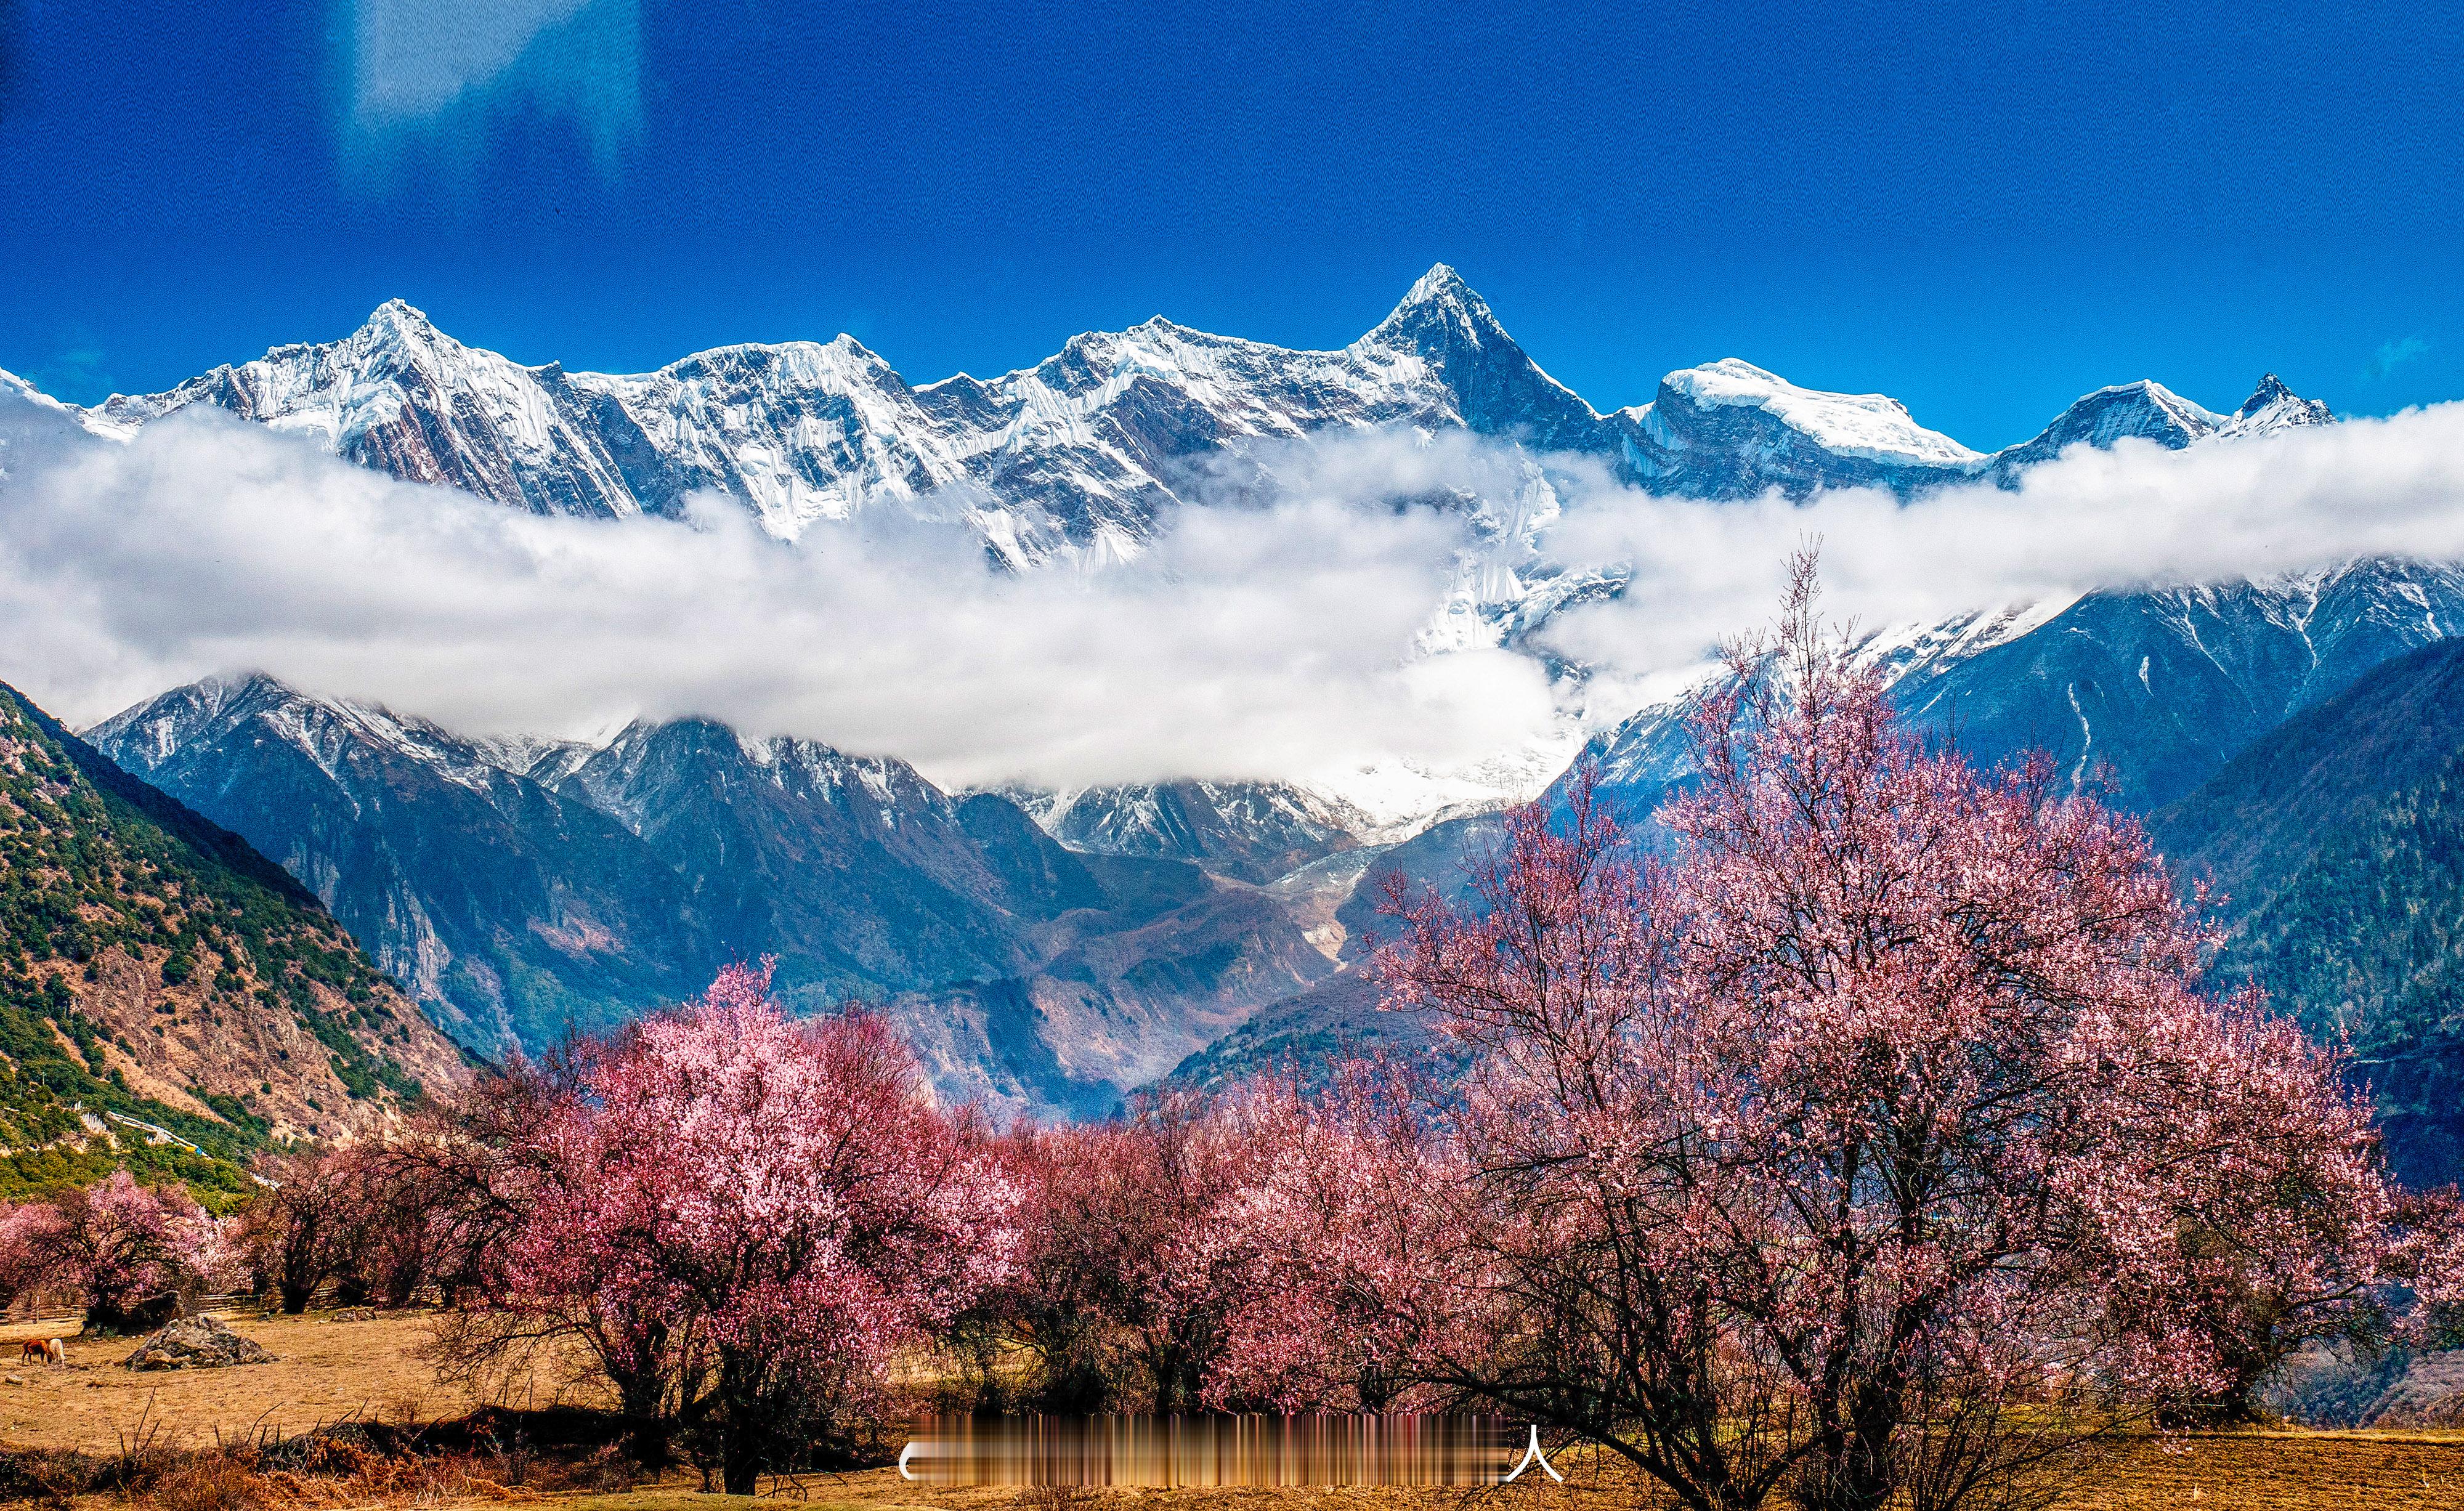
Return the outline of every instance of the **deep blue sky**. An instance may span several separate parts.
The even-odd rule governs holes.
[[[2464,396],[2464,24],[2439,5],[2108,4],[1622,4],[1548,14],[1532,7],[1145,2],[1132,7],[728,0],[286,0],[219,5],[0,0],[0,363],[73,399],[151,389],[281,341],[336,338],[387,296],[408,297],[457,336],[528,361],[634,370],[718,342],[855,334],[914,381],[1030,363],[1074,332],[1165,314],[1187,324],[1294,345],[1338,345],[1372,324],[1429,262],[1453,261],[1541,362],[1602,408],[1645,400],[1666,368],[1739,355],[1811,385],[1894,393],[1925,423],[1983,448],[2019,440],[2082,389],[2145,376],[2229,407],[2266,367],[2347,412]]]

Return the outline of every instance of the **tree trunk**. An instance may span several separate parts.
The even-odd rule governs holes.
[[[766,1432],[755,1381],[747,1378],[745,1366],[728,1352],[722,1352],[718,1387],[722,1406],[718,1425],[723,1490],[729,1495],[751,1495],[756,1492],[764,1456]]]
[[[757,1492],[760,1466],[760,1456],[752,1433],[730,1423],[722,1426],[722,1489],[728,1495],[750,1496]]]
[[[621,1412],[627,1424],[627,1451],[637,1463],[651,1469],[662,1469],[671,1464],[671,1438],[673,1425],[662,1409],[665,1403],[664,1377],[630,1375],[617,1379]]]
[[[129,1301],[110,1300],[88,1303],[83,1325],[87,1331],[99,1335],[135,1336],[154,1331],[186,1314],[181,1299],[172,1292]]]

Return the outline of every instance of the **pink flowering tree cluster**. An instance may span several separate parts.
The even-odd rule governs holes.
[[[240,1215],[238,1238],[253,1273],[286,1314],[299,1315],[322,1284],[336,1281],[343,1303],[356,1305],[377,1289],[367,1277],[403,1269],[385,1251],[385,1237],[406,1226],[407,1203],[377,1178],[380,1156],[375,1149],[348,1146],[328,1150],[299,1149],[264,1161],[261,1177],[271,1182]],[[415,1267],[386,1292],[416,1290]],[[408,1296],[387,1294],[385,1299],[399,1305]]]
[[[1196,1246],[1200,1254],[1243,1278],[1224,1309],[1222,1353],[1204,1385],[1209,1405],[1289,1412],[1386,1412],[1441,1407],[1450,1396],[1427,1367],[1462,1346],[1478,1275],[1465,1267],[1463,1213],[1455,1199],[1468,1172],[1459,1148],[1441,1139],[1424,1108],[1434,1089],[1389,1063],[1353,1062],[1336,1067],[1328,1084],[1309,1093],[1289,1081],[1258,1079],[1227,1097],[1224,1114],[1239,1124],[1251,1151],[1251,1179],[1230,1198]]]
[[[1064,1412],[1391,1408],[1404,1400],[1394,1320],[1353,1307],[1309,1320],[1266,1306],[1299,1272],[1286,1255],[1303,1249],[1320,1261],[1353,1256],[1379,1276],[1400,1278],[1406,1271],[1365,1234],[1346,1241],[1336,1229],[1397,1210],[1388,1187],[1355,1191],[1349,1183],[1365,1158],[1397,1143],[1417,1148],[1424,1126],[1402,1084],[1381,1068],[1342,1066],[1327,1092],[1308,1092],[1289,1079],[1260,1078],[1209,1096],[1178,1091],[1148,1099],[1125,1118],[1087,1126],[1014,1128],[1002,1148],[1025,1198],[1017,1265],[944,1339],[944,1374],[956,1382],[956,1404]],[[1316,1217],[1320,1203],[1341,1208],[1328,1222]]]
[[[2243,1410],[2273,1365],[2302,1339],[2359,1326],[2386,1299],[2400,1243],[2366,1115],[2335,1053],[2313,1046],[2251,996],[2214,996],[2200,982],[2209,938],[2134,824],[2058,787],[2042,764],[1985,774],[1895,724],[1880,679],[1817,624],[1811,560],[1802,563],[1777,636],[1735,653],[1731,679],[1695,716],[1701,782],[1663,810],[1664,852],[1637,854],[1582,781],[1560,815],[1522,812],[1469,906],[1396,896],[1402,933],[1379,961],[1393,1003],[1432,1010],[1475,1056],[1466,1083],[1415,1125],[1347,1104],[1295,1120],[1224,1245],[1251,1247],[1268,1283],[1230,1322],[1218,1398],[1250,1388],[1290,1404],[1419,1390],[1486,1403],[1602,1444],[1702,1511],[1787,1500],[1842,1511],[1977,1504],[2129,1414],[2170,1406]]]
[[[1195,1411],[1223,1352],[1225,1319],[1249,1281],[1234,1256],[1210,1245],[1229,1207],[1255,1178],[1256,1150],[1231,1100],[1177,1093],[1149,1100],[1127,1118],[1088,1126],[1015,1128],[1003,1146],[1004,1160],[1023,1194],[1021,1244],[1012,1275],[984,1295],[949,1338],[978,1401],[1045,1411]]]
[[[184,1313],[201,1294],[232,1283],[240,1273],[239,1255],[226,1227],[175,1186],[159,1190],[140,1185],[124,1170],[91,1187],[66,1189],[48,1201],[27,1204],[0,1216],[0,1288],[13,1296],[51,1287],[75,1295],[86,1309],[86,1329],[103,1334],[145,1331]]]
[[[768,997],[768,972],[732,968],[690,1007],[646,1020],[586,1054],[564,1084],[537,1098],[489,1177],[522,1214],[507,1237],[495,1299],[506,1315],[536,1320],[540,1334],[580,1340],[634,1415],[683,1425],[708,1443],[729,1493],[749,1493],[765,1468],[781,1468],[871,1407],[891,1364],[1009,1273],[1018,1245],[1019,1192],[980,1128],[934,1106],[912,1057],[880,1018],[858,1011],[816,1021],[790,1020]]]

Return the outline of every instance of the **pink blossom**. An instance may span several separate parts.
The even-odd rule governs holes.
[[[795,1432],[827,1432],[833,1416],[876,1389],[892,1359],[1008,1272],[1017,1246],[1019,1193],[972,1123],[935,1107],[912,1059],[882,1018],[863,1011],[803,1023],[786,1018],[768,997],[768,970],[728,969],[695,1005],[641,1022],[591,1058],[575,1094],[550,1109],[531,1135],[542,1179],[507,1263],[515,1299],[542,1306],[582,1303],[618,1352],[688,1337],[707,1354],[708,1392],[684,1407],[715,1418],[729,1490],[740,1494]]]
[[[1743,646],[1694,721],[1702,781],[1663,809],[1664,857],[1638,856],[1583,777],[1559,814],[1524,810],[1465,907],[1395,894],[1403,932],[1378,962],[1392,1005],[1430,1009],[1475,1056],[1466,1084],[1420,1128],[1379,1124],[1344,1097],[1309,1114],[1261,1102],[1272,1157],[1233,1235],[1275,1283],[1235,1319],[1219,1397],[1252,1388],[1282,1403],[1327,1397],[1329,1366],[1495,1405],[1601,1441],[1696,1507],[1749,1505],[1782,1493],[1810,1505],[1870,1508],[1903,1494],[1945,1506],[2066,1439],[2170,1401],[2245,1406],[2257,1377],[2300,1338],[2350,1325],[2384,1291],[2391,1208],[2363,1102],[2343,1084],[2343,1064],[2246,996],[2219,999],[2199,979],[2210,938],[2134,823],[2058,787],[2042,763],[1986,774],[1896,724],[1878,675],[1818,626],[1808,558],[1775,640]]]

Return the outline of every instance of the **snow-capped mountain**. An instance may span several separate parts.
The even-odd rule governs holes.
[[[2270,378],[2236,417],[2217,416],[2149,383],[2104,390],[2081,400],[2034,441],[1990,456],[1920,426],[1895,399],[1811,391],[1734,358],[1668,374],[1650,404],[1604,414],[1547,375],[1452,268],[1437,265],[1369,333],[1338,351],[1301,351],[1191,330],[1159,317],[1126,331],[1079,335],[1041,363],[983,381],[964,374],[914,385],[854,339],[715,347],[646,374],[613,375],[526,365],[456,340],[398,299],[340,341],[284,346],[153,395],[117,396],[91,409],[58,406],[99,433],[119,436],[193,405],[212,405],[402,478],[456,486],[516,508],[582,515],[674,515],[696,490],[735,497],[774,536],[792,539],[817,520],[885,507],[970,522],[996,558],[1012,565],[1134,551],[1172,504],[1243,495],[1265,447],[1304,437],[1378,427],[1458,428],[1514,441],[1533,453],[1571,452],[1598,458],[1616,475],[1658,493],[1720,498],[1869,485],[1905,493],[1987,472],[2004,475],[2070,445],[2141,434],[2175,446],[2213,434],[2325,418]]]
[[[313,440],[335,453],[407,479],[451,484],[516,507],[570,515],[674,514],[696,489],[739,498],[773,535],[792,538],[813,522],[887,503],[968,517],[999,558],[1020,565],[1062,552],[1133,549],[1163,507],[1215,486],[1244,443],[1397,423],[1514,435],[1547,449],[1607,450],[1602,417],[1531,363],[1453,270],[1439,266],[1363,339],[1336,352],[1302,352],[1194,331],[1159,318],[1123,332],[1080,335],[1045,362],[986,381],[961,375],[915,387],[854,339],[717,347],[644,375],[611,375],[526,366],[452,339],[407,303],[390,301],[340,342],[278,347],[254,361],[216,369],[162,394],[113,398],[86,415],[95,429],[116,434],[204,403]]]
[[[1875,634],[1861,647],[1891,677],[1894,699],[1909,716],[1954,738],[1972,757],[1991,763],[2043,750],[2070,783],[2098,785],[2110,799],[2142,813],[2181,798],[2285,718],[2332,697],[2385,661],[2464,632],[2464,568],[2445,563],[2366,560],[2275,580],[2088,595]],[[1589,747],[1604,786],[1630,813],[1643,813],[1693,771],[1684,724],[1690,701],[1683,696],[1640,711]]]
[[[1098,854],[1158,857],[1188,861],[1220,874],[1263,886],[1313,862],[1356,846],[1375,826],[1369,817],[1327,795],[1287,782],[1182,782],[1115,785],[1061,793],[1020,794],[1020,802],[1048,833],[1074,849]]]
[[[2224,435],[2247,435],[2261,434],[2301,426],[2331,423],[2333,415],[2324,402],[2300,398],[2290,390],[2275,373],[2264,374],[2255,391],[2233,415],[2219,427],[2217,433]]]
[[[1773,488],[1797,497],[1821,488],[1876,486],[1903,493],[1970,476],[1989,463],[1987,457],[1916,424],[1903,404],[1881,395],[1845,395],[1804,389],[1746,361],[1728,359],[1667,375],[1652,404],[1620,411],[1613,418],[1623,428],[1621,459],[1630,477],[1656,493],[1719,499],[1752,497]]]
[[[86,738],[129,771],[243,836],[319,896],[378,963],[456,1038],[486,1054],[550,1040],[564,1027],[602,1028],[649,1003],[684,996],[724,959],[698,900],[653,850],[619,821],[500,763],[487,745],[370,705],[308,696],[266,676],[209,679],[164,693],[88,731]]]
[[[2052,458],[2072,445],[2084,444],[2103,449],[2125,438],[2145,439],[2175,450],[2200,441],[2261,434],[2295,427],[2329,423],[2334,417],[2323,403],[2296,396],[2274,372],[2263,375],[2253,394],[2232,416],[2216,414],[2155,383],[2145,381],[2100,389],[2078,400],[2038,435],[1994,455],[1991,470],[2006,482],[2027,467]]]
[[[2051,459],[2071,446],[2082,444],[2103,449],[2125,438],[2145,439],[2177,449],[2213,435],[2225,423],[2225,419],[2152,382],[2144,381],[2098,389],[2075,402],[2036,436],[1995,455],[1992,470],[2006,479],[2027,467]],[[2274,379],[2271,374],[2261,384],[2261,393]]]

